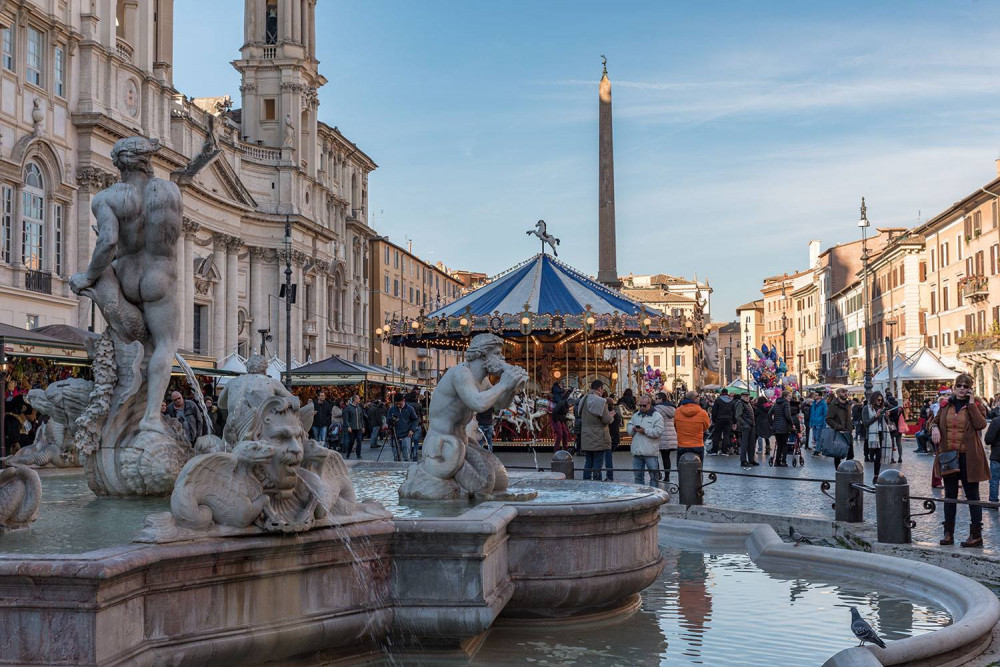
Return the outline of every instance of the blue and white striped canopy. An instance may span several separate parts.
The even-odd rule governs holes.
[[[642,305],[595,281],[549,255],[539,254],[529,260],[507,271],[488,284],[433,312],[427,317],[458,316],[464,314],[468,306],[472,315],[489,315],[495,312],[512,314],[523,312],[526,304],[531,312],[541,314],[575,314],[582,313],[589,304],[594,314],[610,314],[616,311],[623,314],[636,315],[642,311]]]

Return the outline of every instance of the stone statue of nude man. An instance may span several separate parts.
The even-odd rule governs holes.
[[[516,391],[527,381],[528,375],[524,369],[506,363],[502,354],[503,340],[492,334],[480,334],[473,338],[466,353],[466,361],[449,369],[435,387],[429,409],[428,431],[423,443],[424,459],[410,467],[407,478],[399,492],[402,497],[425,499],[447,499],[480,494],[487,495],[506,490],[506,474],[501,464],[489,453],[467,439],[466,428],[473,416],[494,406],[500,408],[508,406]],[[500,375],[496,386],[491,385],[488,375]]]
[[[121,181],[98,193],[91,204],[96,221],[97,241],[88,269],[70,277],[70,288],[76,293],[93,299],[116,336],[125,343],[140,341],[149,351],[147,366],[147,391],[145,411],[139,426],[140,431],[164,431],[160,407],[169,382],[179,337],[180,296],[176,267],[176,244],[182,226],[182,200],[179,188],[172,182],[154,177],[149,157],[160,148],[158,140],[135,136],[116,141],[111,154],[112,161],[121,173]]]

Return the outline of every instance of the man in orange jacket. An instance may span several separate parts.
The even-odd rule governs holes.
[[[704,435],[710,426],[710,419],[708,413],[697,403],[697,393],[689,391],[676,410],[674,420],[678,446],[678,462],[684,453],[690,452],[695,454],[704,461]]]

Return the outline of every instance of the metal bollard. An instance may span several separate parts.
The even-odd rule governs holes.
[[[682,455],[678,461],[678,472],[679,504],[689,506],[703,504],[702,496],[699,492],[702,484],[702,461],[696,454],[688,452]]]
[[[560,473],[564,474],[566,479],[575,479],[575,461],[573,456],[566,450],[560,450],[555,453],[551,462],[551,472]]]
[[[835,477],[835,520],[841,522],[858,523],[863,522],[863,492],[852,485],[864,483],[864,465],[858,460],[844,460],[837,469]]]
[[[887,469],[880,474],[875,485],[877,528],[877,538],[878,542],[890,544],[909,544],[911,540],[909,497],[909,487],[906,477],[901,471],[893,469]]]

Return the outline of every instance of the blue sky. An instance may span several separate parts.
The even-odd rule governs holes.
[[[597,270],[597,91],[602,53],[607,55],[613,88],[619,274],[661,272],[711,279],[713,320],[733,320],[735,306],[758,297],[762,277],[806,266],[808,240],[818,238],[824,247],[856,238],[859,198],[866,195],[873,225],[910,227],[992,180],[1000,145],[1000,2],[793,3],[761,2],[413,2],[321,0],[317,10],[318,59],[329,82],[320,92],[321,119],[338,127],[381,165],[370,179],[370,208],[375,228],[401,244],[411,238],[419,256],[454,267],[496,273],[537,252],[538,245],[523,234],[540,217],[561,240],[560,258],[593,275]],[[177,1],[175,11],[175,86],[188,96],[232,95],[239,107],[239,78],[230,65],[243,41],[241,0]]]

